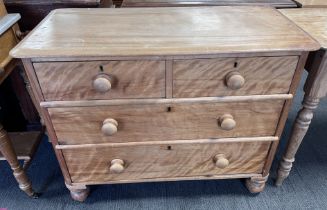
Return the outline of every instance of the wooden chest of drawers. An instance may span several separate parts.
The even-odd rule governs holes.
[[[68,187],[73,198],[80,201],[85,199],[88,193],[88,185],[107,183],[118,183],[202,179],[247,178],[246,184],[251,192],[259,192],[263,190],[289,108],[309,51],[319,49],[318,44],[273,8],[264,7],[203,7],[193,8],[99,9],[95,10],[67,9],[53,11],[11,54],[15,57],[22,58],[35,93],[41,106],[41,111]]]

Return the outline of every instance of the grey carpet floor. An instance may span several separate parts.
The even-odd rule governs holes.
[[[327,209],[327,109],[327,100],[322,101],[319,108],[316,112],[312,125],[297,155],[296,162],[290,176],[280,188],[275,187],[273,183],[278,161],[290,131],[291,125],[301,104],[301,100],[303,96],[302,88],[300,87],[291,111],[277,156],[272,168],[270,177],[264,192],[257,195],[250,194],[244,186],[242,180],[187,181],[177,182],[151,183],[112,185],[92,186],[91,194],[84,204],[72,201],[66,188],[56,159],[51,146],[45,138],[42,143],[33,162],[28,170],[28,174],[31,179],[36,190],[42,192],[42,196],[35,200],[29,198],[20,192],[8,166],[3,160],[0,164],[0,208],[7,208],[11,210],[36,210],[65,209],[152,209],[161,210],[194,209],[198,210],[225,209]]]

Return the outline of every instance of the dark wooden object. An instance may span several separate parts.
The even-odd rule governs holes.
[[[0,145],[1,159],[7,160],[19,185],[20,189],[24,191],[28,196],[36,198],[37,194],[33,191],[31,183],[25,173],[24,169],[20,165],[18,161],[20,158],[25,160],[25,169],[30,162],[37,147],[40,141],[41,132],[25,133],[18,134],[16,133],[10,136],[6,131],[0,122]],[[19,29],[16,23],[19,19],[21,17],[17,14],[8,15],[2,1],[0,1],[0,41],[2,49],[0,55],[0,84],[4,81],[13,70],[16,65],[18,60],[12,58],[9,54],[10,49],[16,45],[18,41],[15,32]],[[18,159],[17,154],[20,154]]]
[[[13,148],[13,146],[7,132],[6,132],[1,124],[0,125],[0,151],[4,157],[8,162],[18,183],[19,183],[19,188],[23,191],[29,196],[34,197],[36,196],[36,193],[33,191],[31,183],[28,178],[23,169],[20,165],[18,161],[17,156]]]
[[[12,145],[15,152],[18,160],[22,160],[24,161],[23,168],[24,170],[27,169],[31,162],[33,158],[37,148],[40,142],[42,137],[41,132],[35,131],[33,132],[12,132],[8,133],[9,137],[11,140]],[[0,160],[6,160],[3,154],[0,151]]]
[[[113,6],[112,0],[52,0],[27,0],[29,1],[23,0],[3,0],[6,6],[9,13],[20,13],[23,19],[19,23],[20,27],[22,31],[31,30],[47,15],[54,9],[65,8],[86,8],[109,7]]]
[[[24,71],[22,71],[22,65],[16,65],[19,63],[17,59],[13,59],[9,56],[9,52],[11,48],[15,46],[18,42],[20,37],[16,36],[21,31],[16,23],[12,28],[13,29],[8,30],[2,34],[0,42],[1,49],[0,56],[1,64],[0,69],[0,84],[5,78],[9,77],[12,89],[10,91],[15,93],[19,102],[22,112],[27,122],[27,128],[30,130],[35,130],[40,129],[39,116],[28,93],[25,82],[23,78],[19,73]],[[2,0],[0,2],[1,6],[0,17],[1,17],[7,14],[7,12],[3,4]],[[13,119],[16,121],[19,119]]]

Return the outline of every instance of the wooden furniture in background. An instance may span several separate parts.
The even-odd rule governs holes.
[[[22,18],[19,24],[22,31],[29,31],[33,29],[45,16],[49,14],[52,10],[62,8],[86,8],[109,7],[113,6],[112,0],[3,0],[6,6],[9,13],[17,13],[21,14]]]
[[[325,0],[293,0],[300,6],[298,7],[307,8],[320,8],[327,7],[327,1]]]
[[[298,6],[291,0],[123,0],[121,7],[164,7],[175,6],[173,7],[180,6],[272,6],[278,8],[293,8]]]
[[[27,168],[40,141],[41,136],[41,132],[37,132],[15,133],[8,134],[0,122],[0,160],[7,160],[13,171],[14,176],[19,184],[20,189],[24,191],[27,195],[35,198],[37,195],[33,190],[30,182],[24,171]],[[0,2],[0,43],[1,47],[0,60],[0,84],[5,80],[12,71],[16,65],[18,60],[13,58],[9,55],[9,51],[18,43],[18,40],[15,33],[18,28],[15,24],[19,20],[20,16],[19,14],[7,14],[6,10],[4,6],[3,2]],[[24,160],[24,169],[19,165],[18,159]]]
[[[13,69],[16,64],[16,60],[12,58],[9,54],[9,52],[18,42],[18,41],[15,34],[15,30],[14,26],[19,19],[20,19],[20,15],[18,14],[7,14],[6,10],[4,6],[0,0],[0,36],[1,34],[0,43],[1,47],[0,56],[0,83],[2,83],[7,76],[11,73]]]
[[[54,11],[22,42],[10,54],[17,58],[22,58],[43,116],[66,182],[74,200],[84,201],[89,193],[88,186],[96,184],[182,180],[220,179],[225,178],[247,178],[246,185],[251,192],[256,193],[263,190],[287,116],[293,95],[298,85],[308,52],[320,48],[316,42],[290,21],[271,7],[187,7],[179,8],[66,9]]]
[[[32,131],[30,132],[9,132],[8,134],[13,146],[14,151],[16,152],[17,158],[18,160],[22,160],[24,161],[23,165],[23,169],[26,170],[30,164],[34,156],[38,146],[42,138],[42,133],[37,131]],[[6,160],[4,156],[0,153],[0,160]]]
[[[19,28],[17,24],[14,24],[12,29],[4,32],[0,41],[1,50],[0,53],[0,58],[4,63],[0,64],[0,83],[9,76],[11,80],[14,85],[12,85],[12,91],[17,97],[22,112],[26,120],[28,130],[35,130],[40,129],[39,117],[28,92],[28,81],[24,79],[24,75],[20,75],[21,69],[21,63],[16,60],[12,59],[9,55],[10,49],[16,45],[20,38],[19,36],[21,33]],[[0,0],[1,10],[1,17],[5,15],[7,17],[2,18],[2,22],[6,21],[5,19],[11,18],[15,15],[11,14],[7,15],[6,9],[2,0]],[[4,66],[6,66],[6,72],[4,72]],[[2,27],[7,28],[3,23]],[[14,122],[20,119],[13,119]],[[20,17],[18,14],[16,17]]]
[[[327,95],[327,17],[327,8],[301,8],[303,9],[285,10],[279,10],[285,15],[313,37],[320,43],[321,49],[315,53],[311,53],[305,68],[310,73],[306,81],[304,89],[305,95],[302,103],[303,107],[301,111],[300,110],[293,126],[293,130],[286,150],[279,167],[276,185],[280,186],[288,176],[291,170],[293,162],[295,161],[295,155],[309,127],[313,116],[314,111],[318,106],[320,99]]]

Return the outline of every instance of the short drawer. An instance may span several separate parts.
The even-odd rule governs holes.
[[[194,139],[205,139],[229,137],[244,137],[273,136],[275,132],[284,102],[284,100],[274,100],[270,101],[242,102],[219,103],[171,104],[102,106],[53,108],[48,109],[60,144],[79,144],[102,143],[111,143],[132,142],[149,141],[172,140],[179,139],[183,140]]]
[[[288,93],[293,76],[294,75],[299,58],[296,56],[289,56],[287,57],[262,57],[240,58],[199,59],[191,60],[175,60],[173,63],[173,97],[177,98],[198,97],[223,96],[242,95],[252,95],[279,94]]]
[[[262,173],[263,168],[271,142],[235,142],[231,143],[216,143],[212,144],[204,143],[180,144],[176,143],[172,144],[143,145],[119,146],[110,146],[74,149],[62,149],[63,153],[72,181],[82,183],[100,183],[114,181],[132,182],[136,180],[162,178],[169,178],[205,176],[245,174],[257,174]]]
[[[91,61],[89,62],[62,62],[40,63],[34,63],[35,72],[39,81],[44,98],[48,101],[75,100],[89,100],[104,99],[127,98],[161,98],[165,97],[165,61]]]

